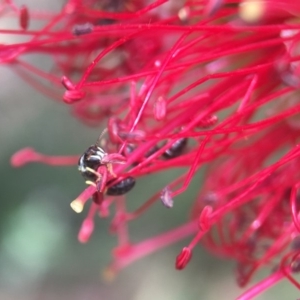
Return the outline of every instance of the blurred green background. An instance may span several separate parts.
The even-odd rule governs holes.
[[[227,262],[211,256],[200,247],[196,248],[191,262],[187,268],[180,272],[174,270],[175,257],[189,240],[183,241],[135,263],[121,272],[113,282],[107,283],[102,280],[101,272],[110,261],[110,251],[116,244],[116,239],[108,233],[109,219],[97,219],[95,232],[88,244],[82,245],[77,240],[77,233],[86,211],[78,215],[71,210],[69,204],[86,186],[76,167],[52,167],[36,164],[31,164],[15,170],[9,164],[10,156],[21,148],[29,146],[40,152],[51,155],[81,154],[98,137],[100,130],[85,127],[70,115],[68,107],[48,99],[28,86],[11,70],[11,66],[0,66],[0,139],[1,143],[0,160],[1,185],[0,196],[1,201],[0,220],[0,300],[46,300],[51,299],[94,300],[98,299],[113,300],[146,300],[155,299],[162,300],[203,299],[207,300],[224,299],[233,299],[241,293],[234,280],[234,262]],[[134,243],[184,223],[188,218],[189,210],[201,182],[199,174],[194,180],[189,191],[177,199],[174,208],[170,210],[166,209],[159,203],[151,208],[146,215],[134,222],[130,228]],[[150,178],[143,178],[137,182],[137,186],[130,194],[128,203],[130,210],[136,208],[155,192],[166,185],[180,170]],[[283,283],[257,299],[296,299],[299,294],[297,290],[288,283]],[[41,56],[37,56],[32,59],[47,70],[51,70],[51,63]],[[12,43],[16,37],[1,37],[1,42]],[[58,4],[54,2],[44,4],[54,9]],[[0,23],[1,28],[12,26],[9,22]],[[30,8],[32,2],[25,1]]]

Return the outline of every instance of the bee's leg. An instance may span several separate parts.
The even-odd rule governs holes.
[[[107,167],[108,171],[112,176],[116,178],[118,176],[114,173],[113,169],[113,167],[112,163],[107,163]]]
[[[100,166],[97,171],[100,177],[96,180],[96,183],[98,192],[99,192],[103,193],[107,180],[107,167],[105,166]]]
[[[96,182],[97,181],[101,180],[102,177],[101,174],[100,174],[96,171],[93,169],[88,167],[84,168],[87,169],[85,170],[93,174],[97,177],[97,178]]]

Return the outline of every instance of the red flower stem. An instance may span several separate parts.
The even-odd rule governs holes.
[[[225,55],[231,55],[235,53],[240,53],[258,48],[274,45],[281,44],[285,40],[292,40],[292,36],[284,39],[282,38],[278,38],[271,40],[261,42],[251,45],[251,48],[249,45],[245,46],[241,46],[229,51],[225,51],[220,53],[206,56],[200,56],[202,57],[187,63],[177,65],[176,68],[177,68],[189,65],[195,65],[193,64],[204,62],[208,60],[215,59],[219,57],[223,57]],[[222,73],[210,74],[202,78],[194,83],[189,87],[191,88],[209,79],[218,78],[235,75],[248,74],[256,71],[262,68],[265,68],[272,65],[273,62],[269,63],[244,69],[245,70],[241,69],[234,71]],[[134,78],[132,76],[128,76],[126,77],[120,78],[113,80],[98,82],[86,83],[85,86],[93,85],[106,84],[110,84],[123,81],[125,78],[125,81],[129,80]],[[171,66],[164,69],[167,70],[174,68]],[[181,95],[179,94],[172,97],[178,97]],[[153,70],[153,72],[158,72],[157,70]],[[137,78],[138,74],[133,76]],[[168,100],[171,101],[173,100]]]
[[[200,146],[197,151],[196,154],[194,161],[187,175],[182,187],[176,191],[172,193],[173,198],[174,197],[179,194],[185,191],[187,188],[191,180],[197,169],[198,164],[199,164],[202,153],[206,145],[210,139],[211,137],[211,133],[209,133],[201,143]],[[201,114],[187,125],[183,131],[190,129],[192,127],[200,121],[206,114],[204,113],[204,115]],[[217,101],[215,103],[211,105],[210,110],[207,114],[210,114],[214,107],[215,106],[219,105]],[[221,123],[217,128],[225,126],[228,121],[224,121],[226,122]]]
[[[164,24],[150,23],[145,24],[143,23],[139,23],[137,24],[120,24],[107,26],[105,29],[104,25],[102,29],[103,35],[107,31],[112,31],[113,29],[122,30],[129,30],[144,29],[153,31],[156,30],[166,31],[189,32],[207,32],[220,34],[221,33],[229,33],[250,32],[254,32],[265,33],[269,34],[273,32],[276,34],[282,30],[289,29],[300,29],[300,25],[288,24],[279,24],[259,26],[250,26],[236,25],[234,26],[230,24],[228,25],[223,24],[221,25],[189,25],[185,26]]]
[[[263,173],[268,172],[268,169],[266,169],[262,171],[254,174],[251,176],[250,176],[243,180],[231,185],[230,188],[219,190],[218,193],[226,195],[234,191],[247,185],[252,183],[252,182],[257,180],[261,175]],[[287,160],[288,161],[292,159],[293,159],[293,157],[289,158],[290,157],[288,156],[293,155],[297,156],[299,154],[293,154],[293,152],[297,152],[296,153],[300,150],[294,149],[290,151],[290,155],[284,156]],[[286,160],[279,165],[279,166],[287,162],[286,161]],[[270,173],[273,171],[271,169]],[[270,170],[272,167],[269,167]],[[299,146],[296,147],[299,148]],[[288,158],[286,158],[287,156]]]
[[[297,108],[292,108],[292,110],[291,108],[292,112],[287,112],[289,113],[293,113],[293,114],[298,112],[299,110],[299,108],[295,107]],[[172,162],[167,162],[163,164],[165,165],[163,166],[166,166]],[[176,161],[179,161],[182,159],[183,161],[183,156],[182,158],[178,158],[178,160],[176,158]],[[146,159],[145,163],[140,164],[143,165],[147,163],[149,161],[147,160]],[[151,169],[151,166],[150,169],[147,169],[148,173]],[[180,135],[180,137],[183,137],[183,135]],[[131,171],[134,172],[135,172],[135,168],[134,170]],[[188,158],[186,161],[189,162]],[[284,116],[286,117],[286,113]],[[211,131],[213,132],[216,130]],[[272,121],[274,119],[273,117]],[[225,130],[224,132],[226,132]],[[173,161],[175,162],[175,160]],[[175,165],[175,163],[173,164]],[[160,155],[160,152],[159,153]],[[152,160],[152,157],[151,158]],[[150,158],[149,159],[150,161]],[[194,161],[194,158],[193,159]]]
[[[193,249],[199,242],[202,238],[207,232],[209,229],[208,227],[207,230],[199,230],[197,234],[192,240],[189,244],[188,247],[188,248]]]
[[[164,153],[167,149],[171,148],[170,147],[174,142],[174,140],[173,139],[166,143],[166,144],[153,154],[145,159],[135,167],[131,169],[129,173],[132,174],[133,174],[143,168],[149,163],[153,161],[153,159],[160,157],[162,153]],[[156,168],[163,169],[159,166],[162,164],[154,166],[153,166],[155,170]],[[169,164],[173,165],[174,162],[172,161],[173,162],[169,162]],[[181,160],[182,160],[182,158],[178,158]],[[186,165],[185,163],[184,165]]]
[[[273,64],[269,63],[263,65],[254,67],[249,67],[244,69],[240,69],[236,71],[217,73],[213,74],[209,74],[196,81],[191,84],[190,84],[179,92],[167,100],[169,104],[171,102],[172,102],[178,98],[185,94],[189,91],[202,84],[212,79],[224,78],[228,77],[229,78],[227,82],[223,82],[220,86],[221,88],[221,85],[226,86],[226,88],[231,85],[230,82],[236,81],[235,75],[236,76],[240,77],[242,75],[246,75],[251,74],[260,70],[267,69]],[[215,89],[220,87],[218,85]]]
[[[268,203],[267,203],[262,207],[254,221],[251,224],[239,240],[242,242],[240,243],[245,243],[254,233],[256,231],[261,227],[268,217],[272,212],[272,211],[276,206],[282,199],[282,195],[277,195],[277,197],[272,197],[274,198],[269,199]]]
[[[14,12],[18,14],[19,10],[19,8],[14,4],[12,0],[5,0],[5,1],[10,7]]]
[[[197,231],[197,222],[193,221],[188,223],[166,232],[152,238],[147,239],[140,243],[131,246],[129,251],[127,255],[123,257],[119,257],[116,261],[112,266],[115,271],[119,270],[123,268],[137,260],[148,255],[177,242],[191,235]]]
[[[174,59],[179,53],[179,47],[182,42],[189,36],[191,32],[187,32],[180,37],[170,51],[160,69],[158,73],[155,77],[149,88],[144,100],[143,104],[145,107],[150,98],[152,93],[160,78],[162,74],[166,69],[168,64],[170,63],[171,59]],[[134,129],[139,120],[136,120],[134,124],[133,123],[133,127],[132,131]],[[142,114],[143,106],[142,106],[140,110],[139,115]],[[205,23],[207,22],[202,22]]]
[[[299,213],[299,210],[297,206],[297,202],[299,202],[298,197],[298,191],[300,184],[300,183],[298,183],[293,187],[290,200],[290,204],[293,221],[296,228],[299,233],[300,231]]]
[[[80,156],[52,156],[40,155],[40,158],[37,159],[37,163],[38,162],[49,165],[56,166],[62,166],[73,165],[77,165],[79,157]]]
[[[86,218],[87,219],[89,219],[93,221],[93,220],[98,209],[98,205],[93,202],[92,202]]]
[[[255,88],[257,83],[258,77],[257,75],[254,75],[248,88],[246,93],[241,102],[237,110],[238,113],[242,111],[247,103],[248,103],[253,93],[254,88]]]
[[[240,131],[244,131],[249,128],[251,129],[257,127],[257,124],[261,125],[266,123],[267,126],[269,122],[270,123],[273,123],[277,118],[278,120],[282,119],[290,114],[294,114],[294,113],[298,112],[298,107],[294,108],[293,108],[284,115],[278,116],[277,116],[270,118],[265,121],[261,121],[248,125],[237,127],[233,127],[232,131],[226,129],[226,130],[219,131],[217,127],[211,131],[211,134],[217,134],[227,132],[239,131],[238,127],[239,129],[240,127]],[[273,97],[277,97],[284,94],[289,92],[293,90],[290,88],[286,88],[281,91],[279,91],[266,98],[261,101],[257,102],[250,106],[244,109],[244,112],[236,114],[233,116],[228,118],[227,123],[228,123],[241,116],[251,110],[256,108],[255,106],[264,104],[267,101],[269,101],[273,99]],[[191,134],[188,133],[184,135],[185,136],[196,136],[207,135],[207,133],[205,132],[199,132],[201,133]],[[183,137],[183,135],[179,134],[178,135],[174,134],[176,135],[172,135],[173,138],[175,136],[179,138]],[[167,137],[169,136],[164,136]]]
[[[138,30],[140,31],[135,32],[124,37],[111,44],[111,45],[107,47],[98,55],[88,67],[84,73],[81,79],[78,83],[75,88],[78,89],[82,88],[88,77],[97,64],[104,56],[110,52],[115,49],[142,32],[142,30]]]
[[[91,207],[90,205],[89,211],[87,216],[84,220],[79,231],[78,235],[78,239],[81,243],[85,243],[88,242],[94,230],[94,217],[98,208],[98,206],[94,203],[92,201]]]
[[[286,254],[282,260],[281,259],[280,269],[286,278],[298,289],[300,289],[300,284],[296,279],[295,280],[291,274],[293,272],[292,267],[293,262],[296,262],[296,264],[298,259],[299,261],[299,251],[293,251],[293,252]],[[288,261],[290,258],[291,262],[289,264]]]
[[[144,156],[144,154],[147,150],[156,145],[156,141],[150,141],[145,143],[139,147],[132,153],[128,159],[126,164],[116,166],[115,170],[117,174],[123,171],[128,166],[135,161]],[[187,119],[194,113],[195,113],[196,107],[192,107],[187,110],[185,114],[181,114],[178,118],[174,119],[170,122],[163,128],[161,130],[160,134],[164,134],[168,132],[173,130],[175,128],[179,127],[182,122]]]
[[[28,30],[24,31],[23,29],[0,29],[0,34],[18,35],[27,36],[25,35],[36,36],[37,34],[41,34],[40,33],[39,29],[38,31],[32,30]],[[57,36],[57,32],[45,32],[47,33],[43,33],[43,35],[48,36]]]
[[[180,48],[179,48],[174,52],[173,57],[178,59],[180,56],[181,54],[184,58],[183,54],[187,51],[189,51],[191,50],[193,46],[202,41],[209,38],[210,36],[210,34],[206,34],[206,35],[201,36],[189,42],[185,45]]]
[[[277,271],[255,285],[253,286],[236,299],[237,300],[249,300],[254,299],[254,297],[260,294],[264,291],[268,289],[272,286],[274,285],[284,278],[284,276],[281,271]]]
[[[33,162],[37,162],[50,165],[57,166],[61,166],[72,165],[77,164],[79,156],[49,156],[41,154],[35,151],[34,149],[30,148],[24,148],[15,153],[11,158],[11,162],[13,166],[19,167],[22,166],[27,163]]]
[[[56,25],[57,22],[65,16],[64,13],[60,13],[62,14],[59,14],[50,21],[43,29],[39,30],[39,32],[33,37],[29,43],[23,47],[19,47],[18,49],[19,50],[15,52],[14,56],[13,56],[9,59],[12,60],[16,57],[18,56],[27,49],[28,45],[29,45],[35,41],[39,39],[39,37],[43,35],[45,32],[49,31],[52,27]]]
[[[136,12],[128,13],[116,13],[107,11],[93,10],[89,9],[85,6],[81,6],[80,9],[82,12],[86,17],[97,18],[108,18],[116,20],[130,20],[133,18],[137,18],[143,15],[169,1],[167,0],[158,0],[148,5]]]
[[[92,197],[92,195],[96,192],[96,188],[93,186],[91,185],[87,187],[77,198],[80,202],[85,203],[88,199]]]
[[[274,64],[274,62],[270,62],[266,63],[261,63],[261,64],[227,72],[222,72],[211,74],[209,74],[185,88],[190,88],[194,87],[211,79],[215,79],[227,77],[254,74],[260,70],[264,70],[268,68]],[[113,84],[125,82],[142,78],[150,75],[154,75],[160,71],[156,69],[145,71],[132,75],[130,75],[113,79],[98,81],[89,82],[85,82],[83,86],[97,86]],[[207,59],[203,60],[201,56],[201,59],[191,61],[177,64],[168,66],[165,69],[165,71],[175,70],[194,65],[198,63],[205,62]],[[181,90],[183,91],[178,93],[173,96],[168,100],[171,102],[185,93],[189,90]]]
[[[257,26],[253,27],[243,26],[239,27],[215,26],[204,25],[184,26],[165,25],[159,24],[127,24],[123,25],[119,25],[107,26],[107,29],[105,26],[101,26],[100,31],[96,34],[107,35],[106,30],[113,34],[113,28],[117,29],[120,34],[120,29],[127,29],[132,28],[139,30],[151,30],[155,29],[179,31],[185,31],[189,32],[201,30],[202,31],[217,32],[220,33],[220,30],[235,31],[237,32],[242,31],[256,31],[256,30],[270,33],[273,29],[276,33],[278,30],[291,29],[300,29],[300,25],[267,25],[263,27]],[[34,39],[29,42],[16,44],[12,45],[5,45],[5,48],[15,48],[26,47],[23,49],[30,47],[36,46],[40,44],[54,43],[60,42],[62,39],[67,40],[72,40],[79,39],[66,31],[63,36],[61,31],[57,39],[52,39],[36,41],[37,35],[35,35]],[[48,30],[65,15],[58,15],[54,21],[42,30],[38,32],[40,34],[37,36],[48,35],[46,34],[53,35]],[[287,40],[291,39],[291,37],[286,38],[281,38],[274,41],[269,42],[261,42],[268,46]],[[242,46],[242,48],[238,48],[238,52],[251,50],[253,46],[250,47],[246,46]],[[254,49],[264,46],[264,44],[254,44]],[[219,54],[219,56],[234,54],[232,52]],[[212,57],[207,56],[204,60],[212,59]],[[137,34],[135,31],[132,35]],[[122,32],[124,36],[124,30]]]
[[[131,112],[128,117],[129,117],[128,124],[132,124],[134,121],[134,119],[137,114],[137,101],[138,101],[136,93],[136,83],[135,81],[131,81],[130,86],[130,112]]]
[[[247,195],[252,191],[268,177],[277,169],[289,161],[297,157],[300,153],[300,147],[298,146],[294,149],[293,149],[286,155],[280,160],[269,167],[264,169],[264,170],[250,177],[248,177],[247,181],[250,181],[250,179],[255,179],[253,178],[257,177],[256,182],[254,183],[242,193],[238,196],[232,199],[230,202],[214,211],[211,216],[211,221],[215,222],[227,213],[235,208],[244,204],[251,200],[245,197]]]
[[[190,33],[186,33],[181,36],[169,52],[158,73],[153,80],[144,99],[140,109],[138,113],[130,130],[130,132],[133,132],[141,118],[144,111],[156,86],[157,83],[162,74],[165,70],[166,67],[169,63],[173,57],[173,55],[178,48],[179,46],[185,39],[189,34]]]
[[[246,285],[255,272],[256,271],[261,267],[265,265],[271,261],[273,257],[275,257],[281,253],[288,246],[290,242],[290,233],[292,229],[293,231],[293,226],[291,226],[285,230],[284,231],[275,241],[272,245],[264,255],[264,256],[255,262],[251,270],[244,279],[244,284],[242,285]]]

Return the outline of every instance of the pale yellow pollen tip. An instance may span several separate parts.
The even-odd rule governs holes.
[[[77,213],[81,213],[83,210],[84,206],[81,200],[80,199],[76,199],[70,203],[71,208]]]
[[[260,0],[245,0],[240,3],[239,8],[239,15],[242,20],[246,22],[251,23],[259,21],[263,16],[265,11],[265,5],[264,1]]]
[[[97,187],[95,183],[92,181],[88,181],[90,180],[84,182],[88,185],[91,185],[95,187],[96,188]]]
[[[178,12],[178,18],[183,22],[187,21],[189,17],[190,11],[188,7],[185,7],[181,8]]]

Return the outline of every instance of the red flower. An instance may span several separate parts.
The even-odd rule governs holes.
[[[29,38],[26,42],[12,45],[2,45],[1,61],[8,64],[30,84],[44,93],[68,104],[74,116],[89,125],[107,124],[108,134],[103,140],[109,160],[98,153],[83,159],[86,174],[95,180],[87,180],[88,186],[71,205],[76,212],[81,212],[89,198],[94,199],[79,234],[79,241],[87,242],[94,228],[93,219],[97,211],[105,218],[111,205],[117,206],[110,230],[119,236],[119,244],[113,252],[114,258],[108,273],[115,272],[135,260],[192,234],[196,235],[177,258],[176,267],[182,270],[191,260],[192,250],[200,241],[213,253],[235,259],[238,263],[238,284],[245,286],[257,271],[266,266],[277,269],[268,277],[246,292],[239,299],[250,299],[285,277],[300,289],[300,285],[292,276],[299,271],[299,220],[299,185],[300,151],[298,140],[300,106],[298,100],[300,67],[299,28],[300,3],[291,0],[257,1],[248,0],[238,1],[219,0],[175,2],[159,0],[147,5],[144,0],[108,1],[101,7],[97,1],[70,0],[57,14],[42,14],[24,7],[18,8],[8,0],[1,9],[19,16],[21,30],[1,30],[2,33],[19,33]],[[191,211],[191,219],[180,227],[136,244],[130,242],[127,224],[142,214],[160,198],[165,206],[169,208],[176,204],[176,196],[185,192],[196,172],[202,172],[206,166],[205,178]],[[144,201],[135,212],[127,212],[124,197],[108,197],[109,189],[123,195],[131,188],[127,184],[140,177],[179,167],[188,168],[184,174],[149,199]],[[27,148],[13,155],[12,164],[18,166],[34,161],[55,165],[76,164],[78,157],[47,157]],[[44,53],[54,60],[55,72],[48,73],[23,61],[22,56],[31,53]],[[46,25],[38,30],[29,29],[29,19],[46,19]],[[126,164],[115,164],[113,157],[126,157]],[[63,98],[59,89],[61,82],[66,89]],[[94,147],[102,147],[100,140]]]

